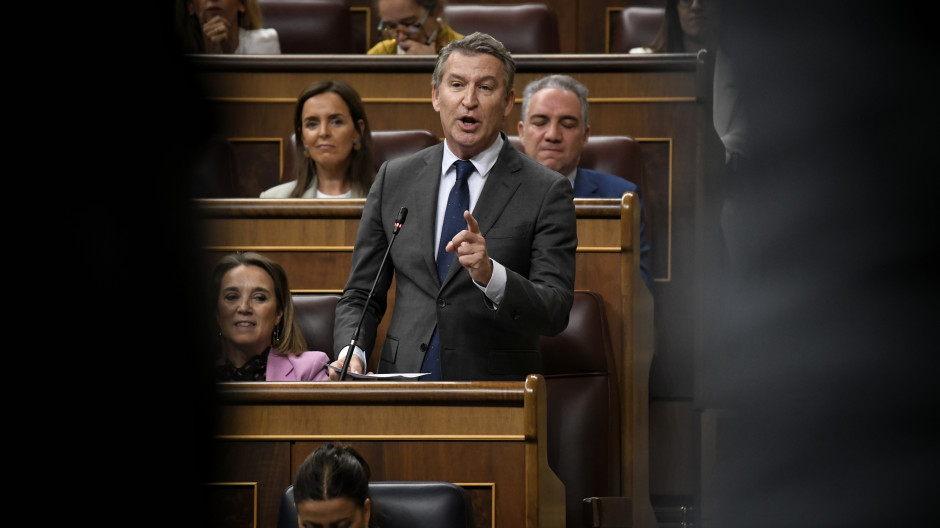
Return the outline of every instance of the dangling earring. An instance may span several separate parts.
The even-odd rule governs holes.
[[[272,333],[272,345],[276,347],[279,346],[280,342],[280,338],[279,325],[275,325],[275,326]]]
[[[311,157],[310,154],[309,150],[307,146],[304,146],[303,149],[303,156],[308,159]]]
[[[353,144],[353,148],[355,151],[359,151],[361,149],[362,145],[361,139],[356,139]]]

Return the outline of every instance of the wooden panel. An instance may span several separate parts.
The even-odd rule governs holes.
[[[651,495],[672,495],[688,497],[696,495],[697,491],[698,466],[695,454],[699,451],[698,416],[691,401],[659,401],[650,403],[650,465],[658,468],[657,472],[651,472],[650,487]]]
[[[234,197],[254,198],[259,196],[261,192],[282,182],[281,177],[283,170],[283,150],[281,137],[275,138],[227,138],[232,146],[237,166],[236,180],[232,188],[242,191],[239,196]]]
[[[354,53],[366,53],[372,46],[372,32],[377,24],[377,19],[372,17],[371,7],[350,7],[350,23],[352,27],[354,48]],[[355,4],[355,1],[347,3]],[[376,21],[373,25],[374,19]]]
[[[290,446],[283,442],[271,441],[230,441],[214,445],[210,477],[210,488],[215,496],[212,502],[213,524],[230,526],[255,526],[259,528],[276,526],[276,516],[280,495],[275,490],[284,490],[289,483],[290,475]],[[246,495],[245,485],[253,487],[253,496]]]
[[[670,139],[644,139],[639,142],[641,147],[645,174],[644,205],[646,216],[646,234],[650,249],[650,272],[656,282],[671,282],[671,257],[672,239],[671,235],[672,219],[672,175],[671,171],[672,143]]]
[[[435,480],[453,482],[474,490],[475,508],[489,508],[490,514],[476,517],[479,528],[564,527],[564,488],[548,466],[545,442],[545,385],[541,376],[531,376],[524,382],[436,382],[392,383],[382,382],[222,383],[219,387],[220,410],[214,451],[221,454],[213,474],[228,481],[258,482],[259,528],[275,528],[278,498],[291,482],[297,466],[308,454],[327,441],[346,442],[361,450],[373,471],[373,480]]]
[[[208,528],[256,528],[258,507],[257,500],[257,484],[253,482],[245,483],[231,482],[206,484],[208,503]]]

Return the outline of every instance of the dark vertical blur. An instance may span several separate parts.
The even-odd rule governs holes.
[[[211,315],[206,309],[200,235],[190,200],[194,166],[215,126],[201,94],[176,47],[173,1],[150,4],[109,6],[92,24],[77,18],[56,34],[56,54],[44,58],[69,66],[31,84],[52,114],[37,121],[48,143],[39,164],[52,172],[35,183],[43,223],[51,227],[37,265],[45,270],[41,279],[44,310],[36,313],[38,324],[27,325],[44,346],[29,348],[43,366],[28,376],[49,406],[33,406],[33,416],[43,416],[53,430],[40,461],[52,465],[33,473],[43,483],[43,499],[54,507],[44,515],[53,524],[65,517],[102,525],[205,526],[202,493],[207,478],[208,442],[214,424],[213,387],[210,376]]]
[[[724,0],[724,45],[741,70],[743,100],[752,115],[750,142],[755,158],[748,174],[727,190],[737,213],[724,235],[739,258],[728,263],[721,331],[726,341],[699,375],[712,392],[705,398],[731,409],[733,418],[719,431],[719,459],[714,476],[717,507],[708,517],[724,527],[911,526],[938,517],[930,508],[938,477],[938,315],[937,205],[936,130],[938,122],[935,48],[926,38],[934,32],[925,13],[909,4],[858,2],[763,2]]]

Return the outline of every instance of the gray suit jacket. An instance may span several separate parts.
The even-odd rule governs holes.
[[[336,310],[334,341],[337,354],[349,344],[391,238],[394,220],[402,207],[408,208],[408,216],[395,241],[366,312],[357,344],[367,352],[373,349],[378,325],[386,310],[387,293],[394,275],[396,287],[394,311],[381,354],[379,372],[419,372],[435,324],[440,326],[442,376],[444,380],[522,380],[528,374],[543,371],[538,348],[540,335],[556,335],[566,328],[573,297],[577,236],[572,187],[566,178],[519,153],[503,134],[503,146],[472,213],[478,222],[490,257],[508,268],[505,298],[495,309],[455,258],[442,286],[435,265],[435,216],[444,144],[435,145],[407,157],[390,160],[382,165],[367,198],[354,249],[350,276]]]

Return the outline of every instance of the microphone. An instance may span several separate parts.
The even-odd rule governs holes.
[[[359,320],[352,337],[347,352],[339,377],[339,381],[344,381],[351,359],[354,353],[368,305],[373,295],[377,283],[387,260],[391,248],[404,222],[408,212],[407,208],[402,207],[399,212],[395,220],[392,232],[392,236],[382,260],[377,274],[363,306]]]

